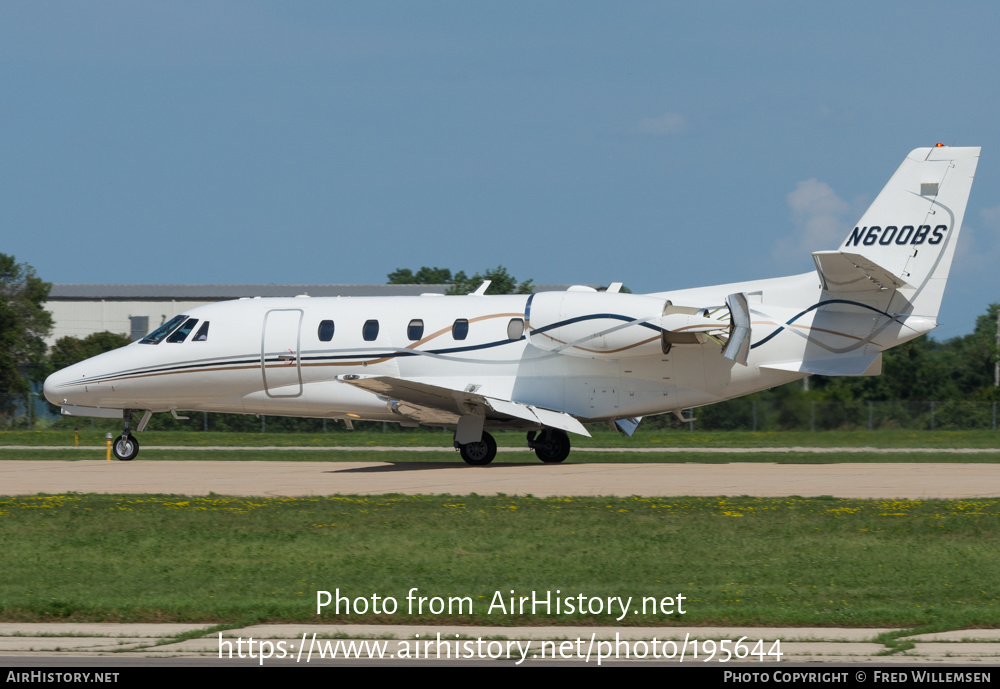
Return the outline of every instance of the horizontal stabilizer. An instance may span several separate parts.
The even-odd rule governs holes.
[[[761,368],[830,376],[875,376],[881,374],[882,357],[880,353],[869,355],[851,356],[803,361],[796,361],[763,365]]]
[[[503,399],[490,397],[465,390],[459,390],[421,382],[385,376],[364,376],[349,375],[341,376],[340,380],[355,387],[369,391],[386,399],[390,408],[402,415],[427,424],[456,424],[459,417],[470,414],[482,414],[487,419],[499,420],[520,419],[535,425],[556,428],[589,437],[589,433],[581,423],[570,414]]]
[[[812,254],[823,288],[831,292],[851,292],[878,291],[884,289],[896,289],[910,286],[905,280],[859,254],[837,251],[819,251]]]

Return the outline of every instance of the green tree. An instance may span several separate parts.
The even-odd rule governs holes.
[[[398,269],[388,275],[388,284],[452,284],[453,278],[450,269],[422,267],[415,274],[409,269]]]
[[[56,371],[89,358],[130,344],[131,339],[124,335],[106,331],[94,333],[82,339],[71,336],[62,337],[55,342],[49,354],[48,361],[50,371]]]
[[[530,294],[533,288],[532,279],[519,284],[515,277],[509,274],[505,267],[499,264],[496,268],[486,270],[483,274],[477,273],[467,279],[462,271],[456,275],[452,287],[448,290],[448,294],[467,294],[476,290],[484,280],[491,280],[490,284],[486,291],[487,294]]]
[[[1000,356],[1000,349],[997,345],[997,326],[1000,303],[994,303],[989,306],[986,313],[978,317],[973,333],[962,337],[949,340],[948,345],[954,349],[957,362],[956,381],[964,393],[984,399],[1000,399],[1000,395],[995,386],[995,366]]]
[[[486,294],[530,294],[533,288],[532,279],[520,283],[501,264],[495,268],[486,270],[482,274],[477,273],[470,277],[463,271],[452,274],[449,269],[422,267],[415,273],[410,269],[402,268],[388,274],[388,284],[442,284],[451,285],[446,293],[459,295],[473,292],[486,280],[492,281]]]
[[[30,391],[30,381],[40,379],[43,370],[46,347],[44,339],[52,330],[52,315],[43,309],[43,304],[47,299],[51,284],[41,280],[30,265],[17,262],[13,256],[0,253],[0,393],[26,393]]]

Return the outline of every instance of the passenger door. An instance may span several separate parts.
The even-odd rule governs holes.
[[[297,397],[302,394],[300,351],[300,329],[303,313],[301,309],[275,309],[267,312],[264,319],[261,354],[261,365],[265,393],[271,398],[284,398]]]

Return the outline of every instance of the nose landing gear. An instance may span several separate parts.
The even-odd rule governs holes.
[[[136,439],[127,430],[112,442],[112,452],[118,460],[125,461],[131,461],[138,453],[139,449],[139,445]]]
[[[136,410],[127,409],[123,411],[124,424],[123,433],[114,440],[112,444],[112,451],[116,458],[121,461],[130,461],[136,457],[139,451],[139,444],[131,432],[131,426]],[[141,418],[137,426],[136,432],[144,430],[148,422],[152,412],[146,411]]]

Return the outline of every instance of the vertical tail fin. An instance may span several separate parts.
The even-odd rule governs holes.
[[[858,275],[875,289],[896,289],[909,303],[908,307],[895,309],[917,316],[936,319],[960,231],[980,152],[980,147],[953,148],[940,146],[920,149],[911,152],[863,216],[837,252],[820,252],[814,254],[820,274],[828,291],[855,291],[868,288],[859,286]],[[844,268],[851,263],[856,271],[849,280]]]

